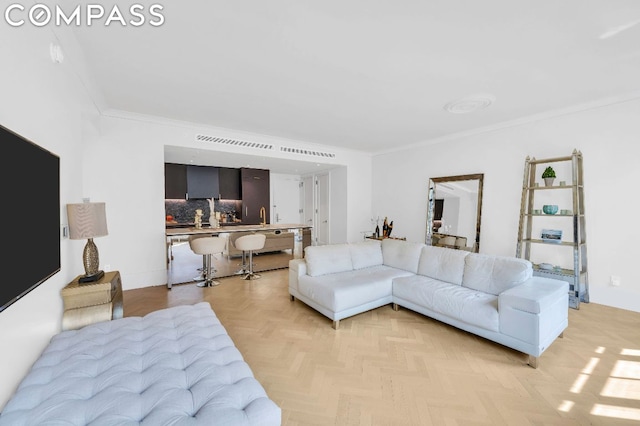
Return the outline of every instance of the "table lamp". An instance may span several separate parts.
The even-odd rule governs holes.
[[[69,227],[69,237],[72,239],[87,239],[83,254],[83,263],[86,274],[79,278],[79,283],[95,282],[104,276],[104,271],[99,270],[99,256],[97,248],[93,241],[93,238],[108,235],[106,219],[105,203],[95,203],[85,202],[87,203],[67,204],[67,211]]]

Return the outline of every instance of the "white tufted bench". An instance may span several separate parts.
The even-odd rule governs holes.
[[[158,310],[143,317],[131,317],[90,325],[78,330],[65,331],[55,336],[34,365],[0,415],[0,426],[57,424],[77,425],[281,425],[281,409],[269,398],[208,304],[204,303]]]

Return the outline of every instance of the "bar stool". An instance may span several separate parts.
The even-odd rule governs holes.
[[[231,249],[241,251],[241,258],[240,269],[235,272],[236,275],[243,275],[247,273],[248,264],[246,260],[246,252],[241,250],[236,246],[235,241],[239,238],[246,235],[251,235],[252,233],[248,231],[243,231],[239,232],[235,232],[229,235],[229,253],[231,253]],[[230,254],[229,259],[232,258]]]
[[[205,280],[196,284],[199,287],[208,287],[220,285],[220,282],[213,279],[214,274],[216,271],[212,264],[212,255],[223,252],[227,241],[224,238],[215,236],[205,236],[207,237],[196,238],[190,241],[190,247],[195,254],[203,255],[205,262],[204,274]]]
[[[197,269],[200,273],[198,276],[193,278],[192,280],[195,281],[204,281],[205,279],[206,258],[203,254],[202,259],[202,265],[201,267]],[[192,243],[195,239],[207,237],[207,235],[190,235],[188,238],[189,247],[193,252],[193,247]]]
[[[249,269],[246,275],[244,275],[243,279],[248,280],[252,280],[261,278],[259,274],[254,273],[253,268],[253,251],[261,249],[264,247],[266,239],[266,235],[262,233],[256,233],[249,235],[243,236],[235,240],[235,246],[237,249],[248,253],[248,261]]]

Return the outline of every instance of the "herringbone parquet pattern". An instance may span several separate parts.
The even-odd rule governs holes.
[[[208,301],[268,394],[282,409],[283,425],[615,425],[640,424],[640,314],[595,304],[581,304],[581,310],[569,310],[570,324],[562,339],[558,339],[541,357],[539,369],[528,368],[525,355],[404,309],[396,312],[387,306],[343,320],[338,331],[332,329],[330,320],[298,301],[291,302],[288,293],[288,269],[262,273],[260,281],[245,281],[237,277],[222,278],[220,286],[202,289],[192,284],[175,285],[171,291],[164,286],[125,291],[125,316],[141,315],[164,307]]]

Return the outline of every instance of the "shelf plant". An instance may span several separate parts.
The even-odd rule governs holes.
[[[546,167],[542,174],[542,178],[543,178],[545,182],[545,186],[552,186],[555,178],[556,178],[556,174],[554,169],[550,166],[549,166],[547,167]]]

